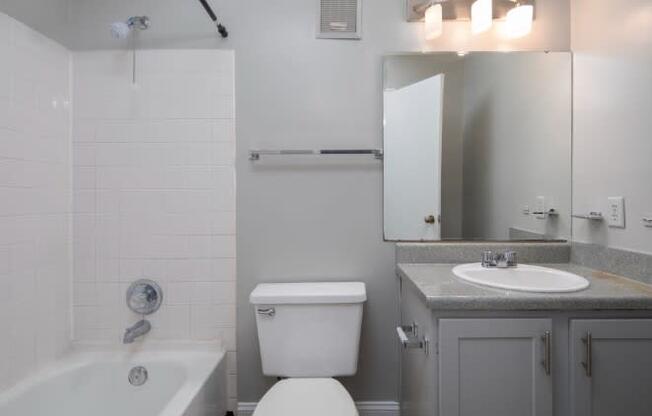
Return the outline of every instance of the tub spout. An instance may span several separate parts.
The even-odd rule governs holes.
[[[126,329],[123,339],[123,344],[128,344],[133,343],[135,339],[148,333],[151,329],[151,325],[149,321],[142,319],[132,326]]]

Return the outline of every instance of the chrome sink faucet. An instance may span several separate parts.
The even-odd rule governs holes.
[[[481,266],[487,268],[505,268],[516,267],[518,266],[517,257],[517,253],[514,251],[507,251],[503,253],[494,253],[491,251],[485,251],[482,255]]]
[[[151,325],[149,321],[142,319],[132,326],[126,329],[123,339],[123,344],[127,344],[134,343],[135,339],[148,333],[151,329]]]

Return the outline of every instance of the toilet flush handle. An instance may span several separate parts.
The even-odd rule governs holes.
[[[269,317],[273,317],[275,314],[275,309],[273,308],[266,308],[262,309],[257,309],[257,313],[260,315],[268,316]]]

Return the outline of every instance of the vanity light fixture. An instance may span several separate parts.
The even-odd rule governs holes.
[[[512,38],[519,38],[530,33],[533,25],[535,0],[405,0],[406,6],[406,18],[408,22],[424,22],[424,35],[426,40],[432,40],[438,38],[443,33],[443,20],[470,21],[471,33],[474,35],[486,32],[492,28],[494,19],[503,20],[506,31],[505,36]]]
[[[507,35],[512,38],[517,38],[525,36],[531,32],[534,12],[534,6],[527,4],[521,4],[516,1],[516,6],[506,13],[506,27]]]
[[[476,0],[471,7],[471,28],[472,34],[479,34],[485,32],[491,28],[493,23],[493,0]]]
[[[443,18],[442,5],[438,3],[429,6],[425,11],[425,40],[432,40],[438,37],[442,34],[443,30]]]

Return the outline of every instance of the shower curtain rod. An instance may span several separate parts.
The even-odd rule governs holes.
[[[225,26],[218,22],[217,17],[210,5],[208,4],[207,0],[199,0],[205,10],[213,22],[217,24],[217,29],[222,38],[227,38],[228,36],[228,32]]]

